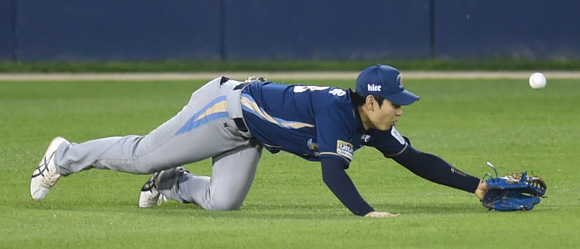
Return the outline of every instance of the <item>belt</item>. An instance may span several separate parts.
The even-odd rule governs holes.
[[[239,84],[235,86],[233,90],[241,90],[246,87],[246,86],[250,84],[249,82],[245,82],[240,84]]]
[[[244,132],[248,132],[249,130],[247,127],[243,118],[239,117],[240,118],[235,118],[233,119],[236,125],[240,131]],[[244,82],[235,86],[233,90],[235,91],[238,90],[242,90],[249,84],[248,82]]]
[[[241,90],[250,83],[244,82],[234,86],[233,90],[227,95],[228,111],[229,114],[239,131],[241,136],[248,139],[253,138],[244,120],[242,112],[241,101]],[[224,76],[220,80],[220,84],[224,84],[226,82],[230,79]]]
[[[241,90],[246,86],[251,83],[249,82],[245,82],[241,83],[237,85],[232,89],[234,90]],[[223,75],[220,79],[220,85],[221,85],[226,82],[230,80],[228,77],[224,76]]]
[[[238,129],[243,132],[248,132],[249,130],[246,125],[243,119],[244,118],[233,118],[233,120],[235,123]]]

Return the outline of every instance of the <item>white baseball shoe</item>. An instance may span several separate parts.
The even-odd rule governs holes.
[[[164,171],[158,172],[153,174],[149,180],[145,183],[141,190],[138,205],[142,208],[147,208],[152,207],[156,205],[160,205],[163,201],[167,201],[166,197],[158,191],[157,185],[159,182],[160,177],[163,172]]]
[[[30,187],[30,191],[31,197],[35,200],[42,200],[48,193],[53,186],[54,186],[61,176],[61,175],[57,173],[55,164],[54,159],[55,152],[59,146],[63,143],[69,143],[67,140],[61,137],[57,137],[52,140],[47,149],[42,159],[34,171],[32,175]]]

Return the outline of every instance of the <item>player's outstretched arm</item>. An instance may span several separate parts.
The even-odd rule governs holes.
[[[480,198],[482,191],[485,192],[485,185],[481,183],[481,179],[470,175],[456,168],[441,158],[435,155],[419,151],[410,146],[404,151],[405,152],[391,158],[397,162],[419,176],[436,183],[473,193]]]

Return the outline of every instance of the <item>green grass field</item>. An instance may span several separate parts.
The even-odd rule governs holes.
[[[194,205],[185,205],[172,201],[151,209],[137,208],[139,189],[149,176],[128,174],[101,170],[92,170],[62,178],[42,202],[33,201],[29,195],[30,175],[53,137],[59,135],[75,142],[109,136],[147,133],[179,111],[202,81],[134,82],[0,82],[0,183],[0,248],[522,248],[580,248],[580,184],[578,180],[580,173],[580,85],[578,80],[550,80],[546,89],[533,91],[525,80],[497,80],[405,80],[405,87],[423,97],[419,102],[404,108],[404,115],[398,122],[399,131],[410,138],[414,147],[440,156],[463,170],[479,177],[492,170],[484,163],[492,161],[503,175],[515,171],[532,170],[546,179],[548,184],[547,197],[530,212],[488,212],[472,194],[437,185],[419,178],[371,148],[363,148],[355,153],[355,159],[348,172],[363,196],[377,210],[401,213],[401,217],[389,219],[367,219],[352,215],[322,183],[319,163],[306,162],[289,154],[264,154],[253,186],[241,210],[228,212],[206,211]],[[352,81],[285,81],[288,82],[351,87]],[[198,174],[208,174],[211,170],[209,160],[186,167]]]

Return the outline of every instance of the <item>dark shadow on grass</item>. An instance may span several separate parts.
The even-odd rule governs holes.
[[[211,211],[205,210],[194,204],[182,204],[174,201],[170,201],[161,205],[150,208],[138,208],[135,202],[129,202],[107,201],[93,202],[89,200],[73,202],[57,200],[45,202],[35,202],[31,201],[13,204],[30,210],[55,210],[75,212],[83,212],[116,213],[120,215],[126,213],[137,214],[141,216],[170,217],[180,217],[193,219],[198,218],[250,219],[309,220],[317,219],[334,220],[355,219],[360,217],[354,215],[340,204],[311,204],[289,203],[253,203],[245,205],[239,210],[227,211]],[[472,203],[432,203],[382,203],[373,205],[377,211],[387,211],[393,213],[400,213],[403,217],[407,215],[448,215],[496,213],[500,215],[504,213],[529,213],[552,212],[551,208],[537,207],[533,210],[525,212],[521,211],[509,212],[488,211],[484,206]]]
[[[438,203],[430,202],[428,203],[397,203],[375,204],[374,207],[377,210],[382,210],[394,213],[409,214],[448,214],[469,213],[480,212],[488,210],[482,206],[478,205],[474,205],[470,203]]]

